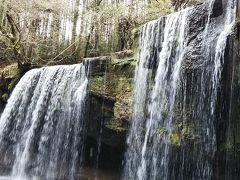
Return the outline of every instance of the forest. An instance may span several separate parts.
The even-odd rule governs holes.
[[[52,0],[47,2],[38,0],[27,1],[10,1],[2,0],[0,13],[1,31],[1,61],[11,61],[28,62],[40,65],[62,64],[66,62],[70,63],[85,57],[93,57],[103,55],[108,55],[112,52],[123,51],[121,50],[132,49],[134,33],[137,33],[137,29],[144,23],[170,13],[174,11],[198,2],[189,0],[186,1],[182,0],[178,1],[160,0],[147,1],[133,0],[116,1],[98,0],[91,1],[85,0]]]

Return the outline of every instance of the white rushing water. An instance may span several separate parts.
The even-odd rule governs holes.
[[[79,169],[81,163],[83,143],[85,136],[85,107],[87,92],[88,81],[86,67],[82,64],[77,65],[48,67],[44,68],[31,70],[27,72],[17,85],[12,94],[1,117],[0,124],[0,142],[1,164],[12,169],[11,178],[22,179],[27,178],[34,179],[34,177],[45,178],[49,179],[59,177],[68,177],[69,180]]]
[[[215,123],[217,119],[215,114],[217,101],[219,83],[220,83],[225,50],[228,36],[231,34],[235,19],[236,7],[235,0],[226,1],[223,7],[222,22],[217,22],[222,31],[216,28],[216,24],[212,25],[211,16],[213,9],[215,0],[208,1],[208,17],[205,28],[202,33],[202,41],[207,41],[201,43],[201,49],[205,50],[202,57],[204,62],[198,69],[182,70],[182,65],[184,61],[185,50],[190,48],[190,56],[195,47],[187,47],[189,30],[188,17],[195,18],[191,13],[195,13],[191,8],[178,12],[148,23],[142,27],[140,41],[140,50],[135,75],[134,102],[132,119],[127,141],[128,148],[125,157],[125,164],[122,179],[126,180],[130,179],[143,180],[162,180],[183,179],[200,180],[204,179],[209,180],[213,177],[214,165],[214,159],[216,151],[216,140]],[[153,67],[157,65],[156,73]],[[198,60],[193,57],[194,62]],[[155,77],[153,83],[152,76]]]
[[[214,64],[213,83],[214,93],[216,97],[216,93],[220,78],[221,78],[221,74],[223,62],[227,40],[227,38],[233,30],[234,22],[235,24],[236,8],[236,1],[232,0],[228,0],[226,6],[226,13],[224,19],[224,26],[223,30],[218,37],[216,45],[214,60]]]
[[[225,51],[226,49],[227,39],[229,36],[233,31],[233,27],[235,22],[236,8],[236,1],[234,0],[229,0],[222,6],[226,6],[222,9],[224,9],[222,17],[222,25],[218,25],[222,29],[219,34],[217,34],[216,38],[216,42],[213,47],[215,48],[215,52],[213,57],[212,58],[212,64],[210,77],[211,75],[210,83],[211,87],[210,106],[210,117],[209,115],[207,126],[208,124],[206,136],[208,140],[207,146],[205,148],[210,155],[210,151],[213,157],[216,150],[216,134],[214,126],[214,120],[217,121],[216,117],[215,116],[216,111],[216,107],[218,100],[218,90],[222,76],[222,72],[223,68]],[[208,20],[205,31],[206,35],[208,32],[210,36],[212,35],[208,30],[210,23],[210,17],[215,0],[210,0],[209,3],[209,15]],[[208,53],[211,53],[207,50],[211,47],[207,44],[205,44],[205,48]],[[210,175],[212,173],[210,169],[206,170],[210,171]],[[210,55],[206,57],[209,59]]]
[[[159,25],[155,26],[155,25],[157,21],[153,21],[144,26],[143,27],[141,33],[140,50],[138,58],[137,66],[135,72],[134,85],[135,83],[134,94],[134,98],[133,111],[131,129],[128,136],[127,143],[129,147],[127,151],[126,156],[127,161],[124,167],[125,171],[123,177],[125,180],[131,177],[136,180],[136,173],[132,170],[137,168],[141,164],[139,164],[139,159],[140,149],[142,145],[142,140],[143,136],[142,132],[144,128],[145,110],[147,95],[149,78],[150,78],[151,71],[147,68],[149,65],[148,61],[150,61],[152,55],[149,50],[153,48],[158,46],[158,43],[153,39],[162,39],[159,36],[163,26],[161,23],[157,23]]]
[[[188,9],[185,9],[184,11],[176,13],[166,17],[166,24],[164,30],[164,36],[162,45],[162,49],[159,56],[159,63],[155,80],[155,84],[153,90],[150,104],[149,105],[149,111],[150,117],[146,123],[146,132],[142,148],[141,157],[140,167],[138,169],[138,179],[146,179],[148,178],[146,173],[148,164],[151,164],[152,168],[154,171],[151,178],[155,180],[158,176],[157,171],[154,170],[158,168],[157,164],[156,157],[154,157],[155,151],[159,145],[158,143],[153,143],[151,149],[147,150],[147,146],[149,146],[149,139],[152,138],[158,142],[155,136],[157,127],[160,124],[167,129],[165,130],[171,133],[172,129],[172,119],[178,78],[184,53],[184,49],[186,45],[185,37],[186,39],[185,28],[187,20]],[[168,161],[167,160],[167,142],[169,137],[163,137],[160,143],[166,143],[164,148],[165,148],[163,156],[161,161],[162,171],[167,174]],[[148,158],[147,153],[153,155],[151,163],[145,161],[149,161]],[[167,110],[168,115],[167,120],[162,117]],[[175,51],[174,58],[172,55],[173,49]],[[180,18],[182,20],[179,22]]]
[[[208,2],[207,0],[208,6],[208,14],[207,21],[204,32],[204,35],[203,38],[204,36],[203,40],[206,41],[206,37],[208,32],[210,23],[212,12],[215,1],[216,0],[209,0]]]
[[[186,46],[186,32],[185,27],[187,23],[187,16],[189,9],[184,10],[170,15],[164,18],[148,23],[142,28],[142,32],[139,57],[135,75],[134,113],[132,120],[132,124],[128,140],[129,149],[126,155],[127,160],[123,179],[164,179],[167,173],[167,160],[168,156],[167,151],[167,142],[169,141],[169,137],[165,136],[160,138],[160,137],[156,132],[159,126],[166,127],[166,130],[170,132],[172,127],[172,114],[174,107],[177,85],[185,48]],[[149,103],[147,103],[147,95],[150,71],[147,67],[150,61],[155,58],[158,60],[158,68],[156,73],[155,84],[153,88],[151,98]],[[162,157],[162,163],[160,164],[158,159],[160,152]],[[151,54],[153,48],[157,48],[155,54]],[[166,112],[168,112],[167,117],[163,117]],[[146,113],[146,105],[148,113]],[[147,118],[147,114],[149,114],[149,118]],[[160,146],[163,149],[159,149]]]

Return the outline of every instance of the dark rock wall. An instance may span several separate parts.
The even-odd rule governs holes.
[[[216,168],[216,175],[216,179],[226,179],[236,180],[240,179],[240,116],[240,55],[240,41],[239,37],[240,33],[237,27],[235,29],[235,33],[231,35],[228,39],[225,55],[222,82],[219,92],[218,110],[217,114],[218,116],[218,120],[216,124],[217,141]]]
[[[236,180],[240,179],[240,115],[240,26],[239,22],[240,14],[240,4],[237,0],[237,17],[234,32],[228,39],[227,44],[225,52],[222,81],[221,80],[221,85],[219,88],[217,110],[216,114],[217,114],[216,128],[217,138],[217,149],[215,165],[215,175],[214,179],[223,180]]]
[[[88,136],[86,143],[86,166],[96,166],[96,160],[99,155],[99,167],[110,169],[108,168],[119,169],[121,167],[123,156],[125,150],[126,134],[131,113],[132,101],[132,87],[135,65],[135,59],[133,53],[129,51],[124,51],[113,54],[111,58],[107,57],[104,61],[103,57],[91,60],[91,73],[89,86],[90,88],[89,95],[89,119],[87,132]],[[100,58],[102,62],[99,61]]]
[[[213,173],[213,179],[220,180],[236,180],[240,179],[240,22],[239,24],[240,16],[240,4],[237,0],[237,16],[234,33],[229,36],[227,42],[222,73],[222,78],[218,90],[218,98],[216,114],[216,119],[214,123],[217,143],[217,147],[215,157],[211,160],[214,168]],[[206,8],[202,5],[195,7],[194,10],[193,16],[199,14],[195,17],[192,17],[190,22],[189,45],[190,47],[184,62],[183,67],[186,71],[185,75],[186,81],[186,86],[188,90],[187,99],[189,99],[189,103],[198,97],[194,97],[194,91],[196,93],[200,87],[198,87],[202,70],[203,67],[208,68],[204,61],[204,53],[201,48],[201,42],[202,32],[205,26],[204,21],[205,23],[207,17]],[[226,4],[226,0],[220,0],[215,3],[211,18],[211,22],[215,22],[217,24],[222,20],[221,16],[224,12],[221,8]],[[192,149],[190,144],[187,144],[188,148],[183,148],[189,155],[190,158],[191,156]],[[209,47],[213,55],[215,47]],[[181,150],[175,148],[176,154],[181,152]],[[186,176],[191,174],[191,171],[186,172]],[[189,159],[186,161],[196,161],[196,159]],[[216,27],[216,31],[221,30],[221,28]],[[177,169],[174,171],[174,167],[172,172],[177,173]],[[179,159],[175,159],[175,161],[183,161]],[[216,41],[213,37],[212,41]],[[173,177],[177,177],[176,173]],[[208,96],[207,92],[206,96]]]

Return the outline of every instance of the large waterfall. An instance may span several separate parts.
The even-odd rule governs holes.
[[[87,74],[88,70],[86,66],[82,64],[77,65],[45,67],[47,68],[34,69],[26,73],[17,85],[13,92],[1,117],[0,124],[0,141],[1,167],[8,167],[11,171],[11,175],[10,179],[17,178],[27,178],[32,179],[35,177],[38,179],[53,179],[57,177],[64,179],[71,179],[80,168],[83,155],[83,147],[85,136],[86,117],[85,110],[88,82]],[[9,172],[1,172],[4,173],[9,174]]]
[[[143,180],[172,180],[177,179],[188,180],[209,180],[213,178],[215,169],[214,160],[216,153],[217,144],[216,135],[216,124],[218,120],[216,116],[216,106],[218,99],[218,89],[220,85],[222,69],[227,38],[232,31],[235,19],[236,1],[232,0],[226,1],[220,21],[211,18],[212,11],[215,1],[212,0],[205,4],[206,16],[205,21],[205,25],[198,34],[194,36],[197,44],[193,43],[193,31],[190,24],[196,19],[200,12],[193,8],[189,8],[148,23],[141,28],[140,49],[135,77],[134,103],[132,120],[127,141],[128,147],[125,157],[125,165],[122,179],[126,180],[130,179]]]

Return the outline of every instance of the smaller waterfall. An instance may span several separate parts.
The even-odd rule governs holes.
[[[217,41],[216,46],[214,61],[214,68],[213,79],[213,83],[214,89],[216,89],[218,85],[218,82],[221,76],[222,66],[222,60],[224,57],[225,50],[227,39],[227,38],[231,32],[235,22],[236,8],[235,1],[230,0],[227,2],[226,13],[226,14],[224,18],[224,28],[222,32],[220,34]]]
[[[142,30],[140,52],[135,77],[134,111],[130,133],[128,139],[129,150],[126,154],[126,165],[123,179],[167,179],[168,175],[168,158],[169,148],[168,144],[170,140],[170,136],[165,136],[159,132],[161,128],[171,133],[172,127],[172,119],[174,108],[175,98],[180,70],[186,44],[186,32],[185,28],[187,23],[187,16],[190,9],[185,9],[185,10],[175,13],[156,21],[151,22],[145,25]],[[148,95],[148,78],[150,73],[147,67],[149,62],[147,62],[155,58],[158,60],[158,67],[154,86],[151,95],[150,102],[146,102]],[[156,52],[152,52],[153,48]]]
[[[171,134],[173,125],[172,120],[175,101],[175,97],[177,88],[177,83],[182,62],[184,53],[184,49],[186,46],[186,42],[185,40],[186,36],[185,31],[188,9],[186,9],[182,12],[176,13],[171,15],[167,17],[165,26],[164,31],[164,36],[162,45],[162,49],[159,55],[159,61],[156,78],[155,79],[155,85],[151,96],[151,100],[149,106],[149,112],[150,116],[146,123],[146,132],[142,148],[141,157],[140,167],[138,169],[138,179],[147,179],[149,176],[152,179],[156,179],[160,178],[163,179],[167,177],[168,171],[168,142],[170,141],[169,136],[165,136],[161,137],[156,134],[157,129],[161,127],[166,129],[165,130]],[[150,165],[151,167],[152,174],[148,175],[147,173],[147,169]],[[161,153],[161,162],[159,165],[157,160],[160,153]],[[162,171],[156,171],[159,167]],[[179,18],[181,20],[179,23]]]
[[[205,42],[206,38],[209,28],[211,17],[212,12],[215,1],[216,0],[210,0],[206,3],[208,3],[208,14],[207,21],[204,32],[203,40],[204,40]]]
[[[145,111],[145,107],[147,104],[147,100],[149,87],[148,86],[151,74],[151,70],[148,67],[151,65],[149,63],[154,56],[158,56],[160,52],[158,52],[161,47],[161,34],[163,32],[164,24],[164,19],[161,19],[157,21],[153,21],[143,26],[141,31],[140,46],[140,50],[138,58],[137,66],[135,72],[135,77],[134,82],[135,86],[134,91],[134,103],[132,119],[130,130],[127,141],[128,147],[125,157],[126,163],[124,167],[124,173],[122,178],[127,180],[128,179],[137,179],[136,171],[140,164],[140,156],[142,144],[142,141],[144,137],[145,120],[146,116]],[[153,47],[157,50],[153,55],[150,51]],[[160,41],[155,41],[155,39],[159,39]]]
[[[77,65],[45,67],[47,68],[35,69],[27,72],[17,85],[13,92],[1,117],[0,124],[0,144],[1,164],[12,169],[12,178],[28,178],[38,177],[42,179],[66,178],[71,179],[79,169],[81,165],[83,154],[83,148],[85,136],[85,130],[86,120],[85,111],[88,82],[87,73],[87,67],[81,63]]]

